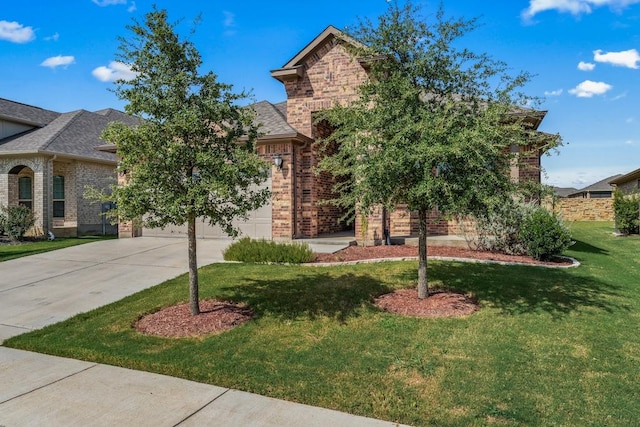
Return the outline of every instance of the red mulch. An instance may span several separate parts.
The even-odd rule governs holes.
[[[442,291],[431,292],[428,297],[424,299],[419,299],[417,289],[413,289],[402,289],[380,296],[375,301],[376,306],[385,311],[401,315],[413,317],[427,317],[431,318],[442,317],[459,317],[469,315],[478,310],[479,306],[476,300],[468,296],[459,293]]]
[[[315,262],[342,262],[372,259],[393,258],[414,257],[418,256],[418,246],[397,245],[383,246],[351,246],[332,254],[316,254]],[[478,251],[466,248],[438,246],[429,246],[428,251],[428,256],[450,257],[483,260],[487,260],[505,262],[512,262],[539,265],[551,265],[555,266],[572,265],[571,261],[565,258],[556,258],[550,261],[539,261],[527,256],[523,256],[507,255],[498,253]]]
[[[134,324],[134,328],[139,332],[145,334],[176,338],[181,337],[190,337],[221,333],[251,320],[253,314],[251,310],[244,305],[214,300],[202,300],[200,304],[201,313],[195,316],[191,316],[189,304],[182,304],[166,308],[143,317]]]

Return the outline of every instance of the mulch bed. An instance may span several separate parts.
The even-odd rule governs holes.
[[[392,258],[406,258],[418,256],[418,246],[396,245],[383,246],[351,246],[332,254],[316,254],[314,263],[361,261],[359,260]],[[565,258],[558,257],[548,261],[539,261],[527,256],[506,255],[498,253],[478,251],[466,248],[439,246],[428,246],[428,257],[446,257],[519,263],[538,265],[567,266],[572,264],[572,261]]]
[[[478,301],[470,297],[459,293],[444,291],[437,291],[430,293],[428,297],[424,299],[419,299],[417,289],[412,289],[403,289],[397,290],[391,293],[383,295],[375,299],[375,305],[385,311],[405,316],[434,318],[447,317],[460,317],[470,315],[479,309]]]
[[[190,313],[190,308],[188,303],[172,306],[142,317],[133,326],[140,333],[159,336],[176,338],[201,336],[221,333],[247,322],[253,318],[253,311],[243,304],[212,300],[202,300],[200,304],[201,313],[193,317]]]

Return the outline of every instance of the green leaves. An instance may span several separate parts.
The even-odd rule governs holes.
[[[213,72],[200,73],[202,60],[195,46],[188,40],[183,40],[175,31],[175,26],[167,21],[167,11],[154,9],[143,20],[127,27],[132,33],[131,37],[120,39],[119,60],[131,65],[138,74],[132,81],[118,81],[115,92],[120,98],[128,101],[127,112],[145,118],[138,127],[131,128],[119,123],[112,124],[103,132],[103,138],[116,145],[120,161],[120,171],[126,173],[126,185],[115,186],[113,193],[118,206],[118,213],[123,220],[143,217],[146,225],[154,227],[185,224],[190,214],[207,217],[212,224],[219,225],[231,236],[237,233],[231,224],[234,218],[241,217],[265,203],[269,196],[269,191],[253,189],[266,179],[266,165],[253,150],[257,130],[253,123],[253,113],[250,109],[238,107],[238,101],[246,99],[246,92],[234,93],[230,85],[219,82]],[[246,144],[237,144],[240,137],[246,137]]]

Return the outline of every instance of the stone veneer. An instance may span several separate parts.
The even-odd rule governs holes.
[[[566,221],[614,221],[613,198],[562,198],[553,203],[547,203],[546,206],[552,209],[559,214],[562,219]]]

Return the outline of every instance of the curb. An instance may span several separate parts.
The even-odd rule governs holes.
[[[455,257],[437,256],[429,256],[428,260],[450,261],[457,262],[475,263],[488,264],[507,265],[527,266],[547,268],[555,268],[562,269],[575,268],[581,266],[580,262],[573,258],[564,256],[559,257],[571,261],[572,265],[558,265],[536,264],[509,261],[487,260],[468,258]],[[301,264],[303,265],[313,267],[324,267],[344,265],[352,265],[373,263],[399,261],[414,261],[418,260],[418,257],[398,257],[394,258],[379,258],[350,261],[336,262],[309,263]]]

